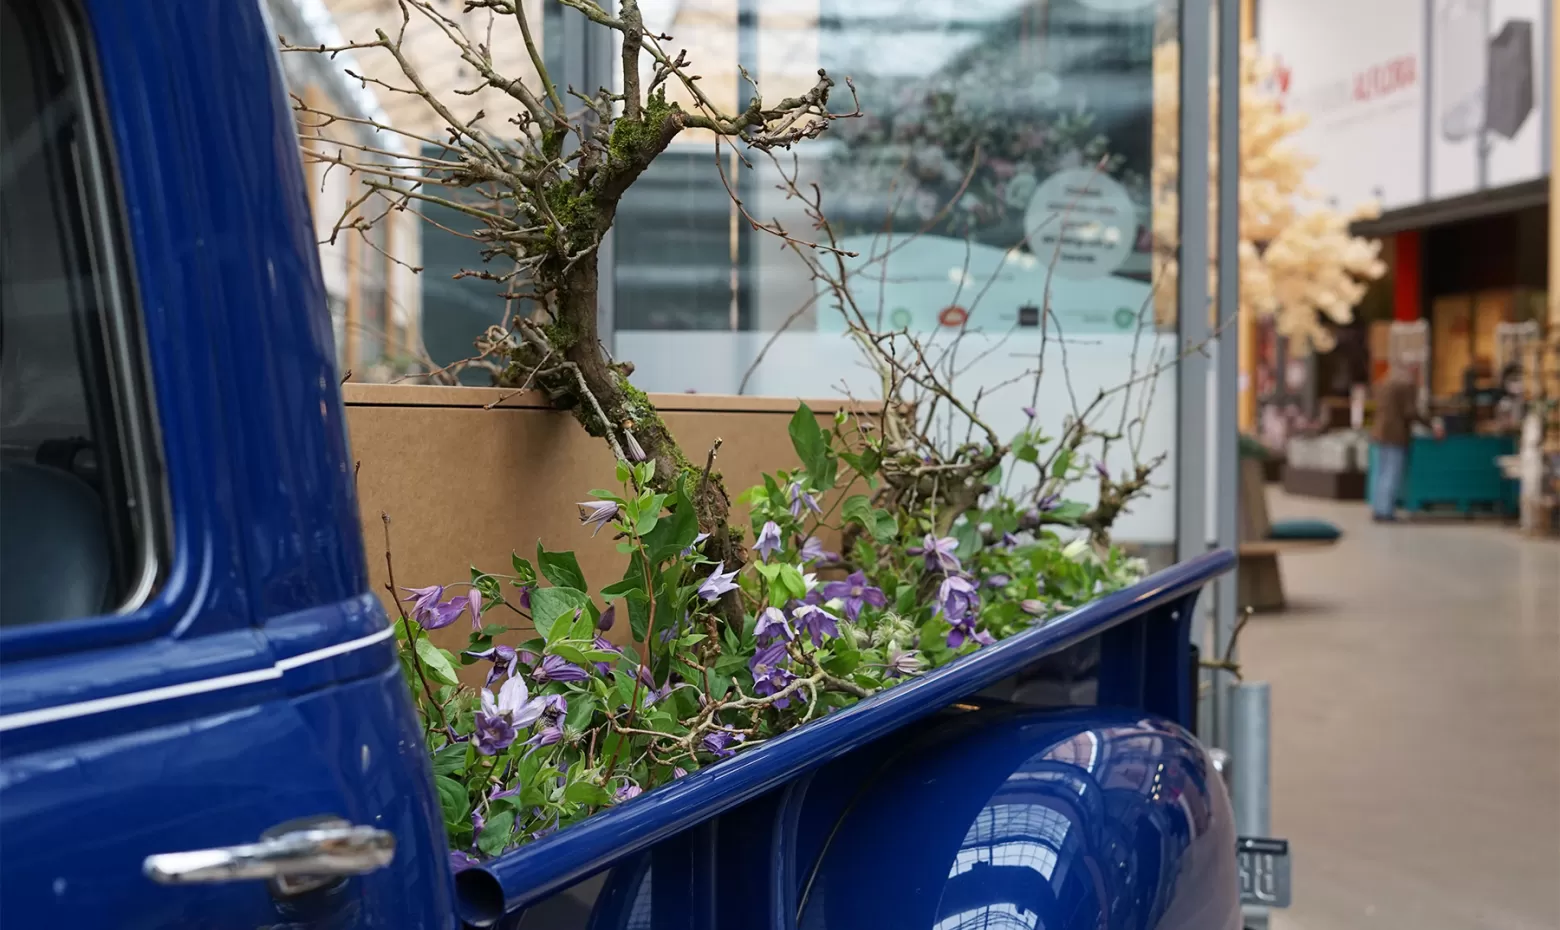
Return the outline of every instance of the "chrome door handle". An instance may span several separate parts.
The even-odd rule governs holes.
[[[390,832],[370,827],[349,825],[344,821],[332,820],[246,844],[208,849],[151,855],[143,861],[143,874],[161,884],[173,885],[262,879],[271,881],[282,894],[296,894],[322,886],[339,877],[366,874],[389,864],[394,857],[395,839]]]

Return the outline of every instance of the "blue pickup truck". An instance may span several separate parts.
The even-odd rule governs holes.
[[[1072,613],[459,875],[452,873],[429,766],[382,605],[369,589],[329,321],[297,141],[266,15],[246,0],[1,0],[0,287],[3,291],[0,510],[0,923],[7,927],[507,927],[609,930],[904,928],[923,930],[1234,930],[1240,926],[1235,833],[1225,787],[1190,727],[1195,697],[1189,627],[1199,589],[1233,562],[1225,551],[1198,557]],[[1046,706],[1013,685],[1062,652],[1090,658],[1082,706]]]

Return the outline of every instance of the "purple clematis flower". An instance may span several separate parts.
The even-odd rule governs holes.
[[[792,617],[799,631],[807,634],[815,647],[821,646],[824,636],[834,637],[839,635],[837,624],[840,619],[817,605],[809,604],[802,604],[793,611]]]
[[[1042,497],[1038,503],[1036,508],[1042,513],[1049,512],[1057,509],[1061,503],[1060,493],[1050,493]]]
[[[985,586],[995,589],[999,589],[1007,586],[1011,581],[1010,576],[1001,573],[997,573],[988,577],[985,582]]]
[[[631,431],[624,430],[624,437],[625,453],[631,462],[636,463],[644,462],[646,459],[646,455],[639,442]]]
[[[870,584],[862,571],[857,570],[842,581],[830,581],[823,586],[823,594],[826,599],[839,599],[843,601],[843,611],[847,620],[856,621],[865,605],[882,608],[886,606],[886,597],[880,589]]]
[[[785,688],[795,677],[784,665],[788,657],[785,643],[775,643],[756,653],[749,663],[750,670],[754,679],[754,689],[757,694],[766,696],[775,694]],[[790,699],[786,697],[774,701],[775,708],[783,709],[789,705]]]
[[[556,655],[545,655],[532,674],[533,680],[538,684],[553,682],[576,682],[586,680],[589,676],[585,670]]]
[[[531,589],[531,585],[521,585],[519,588],[519,606],[523,609],[529,610],[531,607],[530,597]]]
[[[601,528],[616,519],[619,513],[619,507],[613,501],[593,501],[581,502],[577,504],[582,525],[595,527],[592,534],[593,538],[599,532]]]
[[[496,645],[486,650],[466,653],[475,658],[489,659],[494,664],[488,675],[485,685],[489,687],[501,676],[514,676],[518,662],[518,653],[514,647],[506,645]]]
[[[927,572],[939,571],[951,572],[960,570],[961,564],[956,554],[958,543],[957,539],[950,537],[938,538],[929,533],[924,537],[922,546],[911,548],[910,553],[924,555]]]
[[[799,519],[804,508],[815,514],[822,514],[821,507],[814,496],[807,491],[800,482],[793,482],[790,486],[789,492],[790,504],[790,512],[794,518]]]
[[[1097,473],[1101,479],[1109,480],[1111,476],[1109,469],[1102,461],[1096,461],[1094,466]]]
[[[886,666],[886,677],[892,679],[911,676],[919,672],[922,667],[922,662],[919,654],[913,650],[905,650],[895,644],[889,651]]]
[[[639,786],[629,782],[625,782],[616,789],[614,796],[614,802],[621,802],[629,800],[640,795],[644,792]]]
[[[775,553],[783,548],[780,527],[774,521],[766,521],[759,534],[753,548],[765,562]]]
[[[703,749],[712,753],[718,758],[726,758],[734,754],[735,750],[728,747],[745,740],[745,735],[740,733],[733,733],[722,730],[717,730],[706,734],[701,740],[700,744]]]
[[[614,601],[600,616],[596,625],[597,630],[603,632],[609,631],[613,627],[615,620],[615,611],[616,605]]]
[[[694,540],[681,552],[681,556],[686,557],[692,554],[696,548],[709,538],[709,534],[701,532],[697,534]]]
[[[674,766],[673,772],[674,778],[681,778],[686,776],[688,772],[680,766]]]
[[[1025,406],[1021,408],[1027,419],[1032,420],[1036,417],[1036,410],[1030,406]]]
[[[622,655],[622,648],[600,636],[596,636],[592,643],[592,648],[597,651],[607,652]],[[604,676],[610,674],[612,666],[610,661],[595,662],[596,671]]]
[[[706,600],[711,601],[716,600],[725,593],[735,590],[739,587],[734,580],[740,569],[734,569],[729,572],[723,572],[724,564],[717,566],[708,579],[699,586],[698,594]]]
[[[410,612],[415,614],[421,611],[432,609],[443,597],[444,589],[440,584],[421,588],[401,588],[411,596],[401,599],[411,604]]]
[[[544,698],[544,709],[539,719],[540,729],[525,744],[526,746],[537,747],[552,745],[563,740],[563,719],[567,712],[567,699],[561,695],[549,695]]]
[[[466,852],[461,850],[451,850],[449,853],[449,859],[452,870],[456,872],[475,867],[480,865],[480,861]]]
[[[469,597],[454,596],[444,601],[439,600],[444,590],[442,586],[431,586],[426,588],[414,589],[402,589],[409,591],[413,595],[403,599],[411,602],[410,617],[426,630],[434,630],[450,625],[471,605]]]
[[[485,826],[485,819],[481,812],[474,810],[471,815],[471,820],[474,836],[479,836]]]
[[[839,554],[825,549],[821,541],[815,536],[811,536],[803,540],[799,548],[800,559],[804,564],[813,561],[820,560],[832,562],[839,560]]]
[[[754,632],[759,646],[766,646],[777,640],[788,641],[793,640],[797,635],[782,611],[770,605],[761,611],[757,618]]]
[[[467,602],[472,618],[472,628],[474,632],[479,632],[482,628],[481,616],[483,608],[483,595],[476,587],[472,587],[467,594]]]
[[[1045,612],[1045,605],[1040,599],[1025,599],[1020,602],[1020,607],[1023,612],[1032,616],[1042,616]]]
[[[956,575],[950,575],[944,579],[939,588],[937,596],[937,612],[933,615],[945,615],[950,623],[957,624],[974,614],[979,605],[979,597],[976,587],[966,578]]]
[[[481,708],[475,718],[475,746],[481,754],[490,756],[505,749],[514,742],[518,730],[530,726],[542,715],[546,702],[542,697],[528,699],[528,690],[522,677],[515,676],[509,678],[500,689],[496,698],[490,690],[484,688],[481,693]]]

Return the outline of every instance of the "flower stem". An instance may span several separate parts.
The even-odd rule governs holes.
[[[408,648],[414,670],[422,684],[425,693],[430,704],[437,715],[439,727],[448,733],[449,729],[442,705],[437,701],[416,650],[416,633],[406,612],[396,592],[397,588],[394,577],[390,541],[390,519],[387,513],[382,511],[381,516],[383,522],[386,548],[385,553],[388,580],[387,587],[393,603],[397,605],[398,612],[406,632]],[[434,728],[431,719],[427,728],[430,734]]]

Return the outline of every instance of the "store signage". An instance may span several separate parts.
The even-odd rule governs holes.
[[[1310,122],[1296,137],[1297,146],[1317,161],[1309,180],[1341,209],[1372,201],[1386,211],[1544,177],[1547,98],[1544,89],[1546,19],[1554,15],[1547,0],[1370,0],[1259,0],[1257,19],[1261,49],[1275,60],[1273,83],[1286,109],[1304,114]]]

